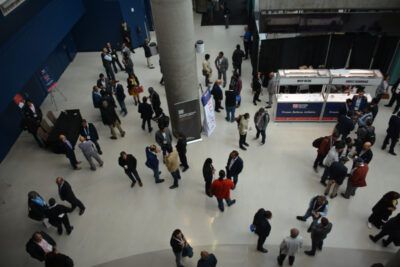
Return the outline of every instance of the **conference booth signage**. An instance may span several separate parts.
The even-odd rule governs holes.
[[[381,82],[383,77],[379,70],[348,70],[344,69],[334,70],[325,70],[300,69],[296,70],[279,70],[276,76],[276,81],[275,88],[277,103],[274,114],[274,120],[278,122],[303,121],[335,121],[341,108],[345,105],[346,99],[351,98],[356,94],[355,89],[350,88],[340,93],[336,92],[338,86],[358,86],[356,85],[369,86],[376,88]],[[288,93],[288,87],[293,87],[297,88],[295,93]],[[310,92],[311,86],[316,87],[318,92]],[[369,102],[373,99],[370,94],[365,94]]]

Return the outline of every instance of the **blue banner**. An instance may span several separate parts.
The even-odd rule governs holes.
[[[318,102],[314,103],[278,103],[275,121],[314,121],[319,120],[320,115],[322,110],[323,102]]]

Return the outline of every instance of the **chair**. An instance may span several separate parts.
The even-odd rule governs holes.
[[[47,114],[47,118],[51,121],[54,126],[55,124],[57,119],[56,118],[53,112],[52,111],[48,111]]]
[[[49,126],[49,125],[45,118],[42,118],[41,125],[41,126],[45,132],[50,133],[52,131],[53,127]]]

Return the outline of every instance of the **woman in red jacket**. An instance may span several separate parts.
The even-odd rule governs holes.
[[[235,200],[231,200],[230,197],[230,190],[234,189],[234,184],[231,179],[224,179],[226,175],[224,170],[220,170],[219,173],[219,178],[212,183],[211,188],[212,194],[216,197],[218,202],[218,206],[221,212],[225,211],[224,210],[224,206],[223,202],[224,198],[228,206],[234,205],[233,204],[237,201]]]
[[[366,177],[369,169],[368,164],[364,162],[362,158],[357,158],[355,161],[355,166],[351,172],[351,174],[348,180],[347,187],[345,193],[340,194],[345,198],[349,200],[350,196],[355,196],[356,189],[359,187],[364,187],[367,185],[366,182]]]

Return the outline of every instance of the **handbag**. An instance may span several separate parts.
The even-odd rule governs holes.
[[[192,258],[193,256],[193,248],[188,244],[187,244],[183,247],[182,252],[182,257],[187,257]]]
[[[133,89],[133,91],[135,94],[139,94],[143,92],[144,91],[143,86],[135,86]]]

